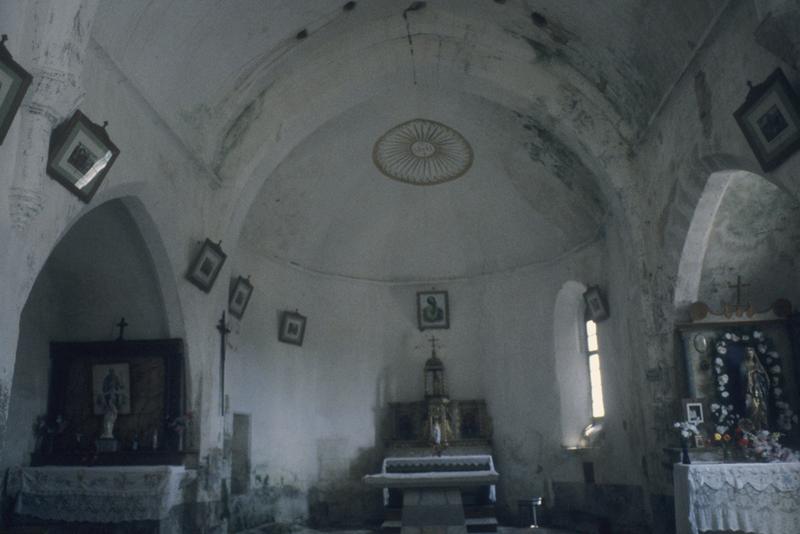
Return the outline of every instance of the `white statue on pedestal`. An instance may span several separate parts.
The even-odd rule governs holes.
[[[102,439],[114,439],[113,433],[113,429],[117,416],[118,411],[114,402],[108,402],[106,406],[105,412],[102,419],[103,431],[102,435],[99,437]]]

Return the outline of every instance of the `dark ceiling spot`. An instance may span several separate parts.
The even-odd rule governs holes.
[[[354,9],[356,5],[356,1],[347,1],[343,6],[343,10],[346,11],[350,11]]]
[[[296,39],[298,40],[302,40],[308,37],[308,33],[306,29],[303,29],[296,34]]]
[[[505,4],[506,0],[494,0],[495,3],[501,4]]]
[[[531,15],[532,20],[535,25],[539,27],[543,27],[547,26],[548,22],[545,16],[538,12],[533,12]]]
[[[413,1],[409,6],[409,7],[404,10],[403,14],[405,17],[406,13],[414,11],[418,11],[426,7],[426,2],[424,1]]]

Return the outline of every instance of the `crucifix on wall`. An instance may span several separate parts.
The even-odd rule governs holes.
[[[220,333],[220,369],[219,392],[220,415],[224,416],[225,410],[225,396],[224,392],[225,374],[226,344],[227,335],[232,331],[227,326],[225,310],[224,312],[223,310],[221,318],[217,325],[217,329]]]

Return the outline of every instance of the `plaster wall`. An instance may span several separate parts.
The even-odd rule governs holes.
[[[731,177],[713,224],[703,262],[698,299],[708,304],[715,310],[721,310],[722,302],[735,303],[736,291],[728,286],[736,283],[737,276],[742,276],[742,304],[751,303],[758,310],[767,309],[777,298],[785,298],[797,305],[800,292],[797,263],[800,259],[800,220],[800,207],[794,199],[761,177],[750,173],[736,173]]]
[[[798,85],[796,72],[756,43],[754,33],[759,21],[752,2],[732,1],[664,100],[662,106],[633,148],[640,178],[628,193],[632,224],[640,228],[643,236],[639,271],[630,286],[638,291],[642,316],[630,315],[629,356],[640,362],[641,372],[635,384],[635,393],[642,410],[639,426],[643,429],[645,464],[649,491],[654,494],[673,492],[671,473],[662,467],[664,444],[678,444],[670,423],[679,415],[679,399],[687,393],[679,389],[681,368],[677,363],[673,334],[674,322],[689,319],[685,309],[674,306],[675,289],[681,282],[678,271],[684,244],[698,201],[711,174],[720,171],[746,170],[761,175],[776,185],[786,197],[797,199],[800,187],[794,178],[800,169],[800,157],[796,154],[768,175],[761,170],[734,119],[733,112],[743,103],[747,93],[747,81],[761,82],[778,66],[782,66],[793,85]],[[797,278],[788,277],[781,283],[770,283],[768,290],[790,295],[797,292]],[[749,255],[759,249],[752,249],[747,256],[740,253],[723,258],[727,268],[738,268],[756,259]],[[762,281],[772,276],[768,260],[755,276]],[[760,201],[748,198],[738,206],[739,210],[752,210]],[[768,254],[793,254],[792,249],[771,245]],[[713,305],[718,297],[709,294]]]
[[[8,421],[7,445],[1,466],[27,465],[34,446],[33,426],[37,415],[46,413],[49,383],[49,341],[90,341],[115,339],[118,332],[113,325],[123,316],[130,325],[125,332],[125,339],[160,338],[167,336],[166,315],[152,262],[137,227],[121,201],[111,201],[97,208],[76,223],[54,250],[36,282],[21,317],[20,333]]]
[[[359,477],[379,469],[387,402],[422,399],[422,368],[431,351],[427,339],[433,333],[442,343],[439,354],[445,363],[450,396],[457,399],[485,398],[494,423],[494,449],[498,469],[502,474],[499,490],[501,507],[515,507],[514,499],[544,491],[549,480],[580,481],[580,458],[563,450],[559,418],[561,394],[556,382],[552,316],[559,288],[569,280],[597,281],[603,278],[604,242],[599,242],[558,261],[497,275],[416,285],[377,283],[315,274],[239,249],[235,270],[250,274],[256,288],[243,320],[234,324],[226,380],[231,412],[252,414],[252,485],[290,486],[313,499],[330,500],[330,507],[338,506],[336,490],[359,491]],[[416,325],[415,292],[432,287],[449,291],[451,326],[448,330],[419,332]],[[278,342],[277,333],[281,310],[297,310],[308,317],[303,347]],[[625,360],[615,357],[610,321],[600,325],[601,345],[610,357],[604,362],[608,389],[623,388]],[[632,482],[637,472],[621,467],[603,470],[604,481]],[[275,507],[276,518],[291,519],[310,513],[295,501],[293,506]],[[607,410],[611,422],[623,418],[614,395],[607,395]],[[623,435],[617,443],[619,458],[626,456],[628,439]]]

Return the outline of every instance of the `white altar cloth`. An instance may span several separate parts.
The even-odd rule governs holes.
[[[363,480],[367,485],[384,487],[384,505],[389,504],[389,488],[460,487],[475,485],[489,485],[489,501],[496,502],[496,488],[494,484],[500,476],[494,468],[492,456],[485,454],[472,455],[412,456],[384,457],[381,474],[363,476]],[[402,472],[393,472],[395,468],[402,468]]]
[[[11,496],[16,496],[15,512],[47,520],[95,522],[115,522],[165,519],[172,508],[184,502],[190,487],[196,478],[196,471],[187,469],[183,466],[101,466],[93,467],[46,466],[38,467],[13,468],[9,473],[8,491]]]
[[[674,474],[676,532],[680,534],[694,534],[709,530],[734,530],[763,534],[777,534],[800,533],[800,463],[710,463],[686,465],[675,463]]]

